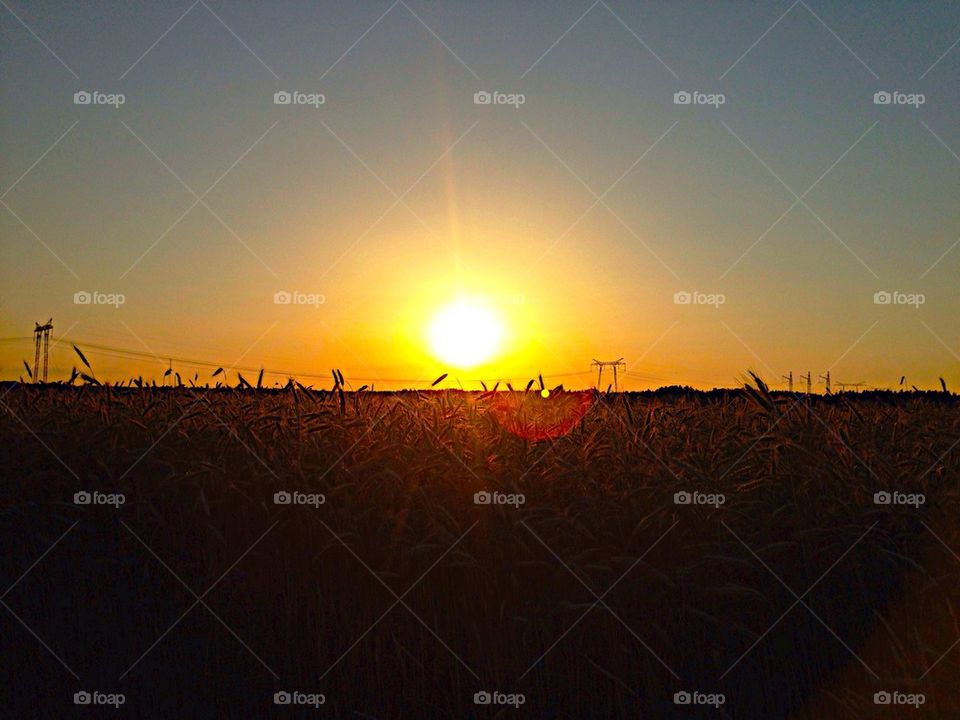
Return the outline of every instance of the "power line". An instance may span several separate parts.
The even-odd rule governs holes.
[[[56,343],[68,343],[79,347],[90,354],[123,359],[137,359],[160,363],[177,363],[190,367],[202,367],[216,369],[224,366],[223,363],[163,353],[155,353],[100,343],[94,343],[63,336],[56,339]],[[259,373],[262,369],[265,374],[314,379],[329,379],[328,373],[313,373],[290,370],[248,366],[232,366],[231,370],[253,373]],[[356,377],[349,378],[358,382],[409,383],[429,383],[430,379],[414,378]],[[589,371],[581,372],[541,372],[542,375],[553,378],[570,377],[585,377],[590,375]],[[483,382],[524,382],[530,379],[527,375],[514,377],[498,377],[484,378]],[[33,340],[30,336],[20,337],[0,338],[0,342],[12,342]],[[481,382],[476,378],[463,378],[469,382]],[[639,377],[640,373],[630,373]]]

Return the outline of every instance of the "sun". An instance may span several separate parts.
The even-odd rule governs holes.
[[[449,365],[463,369],[473,368],[492,358],[497,352],[504,335],[504,326],[499,316],[488,306],[461,299],[452,302],[439,309],[432,318],[427,329],[427,335],[432,354],[439,360]]]

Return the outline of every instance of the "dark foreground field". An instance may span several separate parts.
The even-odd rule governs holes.
[[[960,405],[946,393],[856,395],[821,398],[754,392],[627,395],[430,393],[346,394],[280,391],[3,386],[0,404],[0,594],[1,717],[324,718],[844,718],[960,718],[960,531],[958,525]],[[73,705],[82,690],[99,704],[122,692],[121,709]],[[325,700],[319,708],[273,704],[283,690],[297,703]],[[491,504],[476,504],[475,492],[500,493]],[[100,493],[87,505],[74,503],[81,491]],[[491,692],[492,705],[475,704],[475,693]],[[891,492],[892,504],[874,503],[880,491]],[[891,705],[875,703],[875,693],[890,693]],[[675,694],[685,691],[693,703],[676,705]],[[285,491],[291,504],[274,502]]]

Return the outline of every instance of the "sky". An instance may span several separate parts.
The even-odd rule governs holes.
[[[101,379],[160,378],[166,366],[204,381],[215,368],[268,368],[267,382],[285,381],[287,371],[321,386],[334,366],[355,386],[423,386],[447,371],[464,386],[544,374],[547,383],[586,388],[597,381],[590,361],[624,359],[621,387],[634,390],[679,383],[703,388],[736,385],[751,368],[780,388],[789,372],[870,385],[960,386],[960,122],[960,5],[946,2],[469,2],[55,2],[4,0],[0,20],[0,379],[17,379],[33,359],[33,323],[54,319],[50,380],[69,376],[77,342]],[[470,369],[446,367],[431,351],[427,331],[432,315],[457,298],[488,308],[503,323],[504,339],[490,360]],[[277,92],[296,93],[299,103],[275,104]],[[497,93],[498,102],[476,103],[477,92]],[[77,92],[99,93],[90,104],[76,104]]]

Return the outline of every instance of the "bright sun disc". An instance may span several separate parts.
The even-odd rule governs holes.
[[[497,351],[503,335],[503,325],[491,308],[463,300],[459,300],[443,307],[433,316],[428,329],[428,336],[431,350],[435,357],[445,363],[460,368],[467,369],[477,366],[491,358]]]

